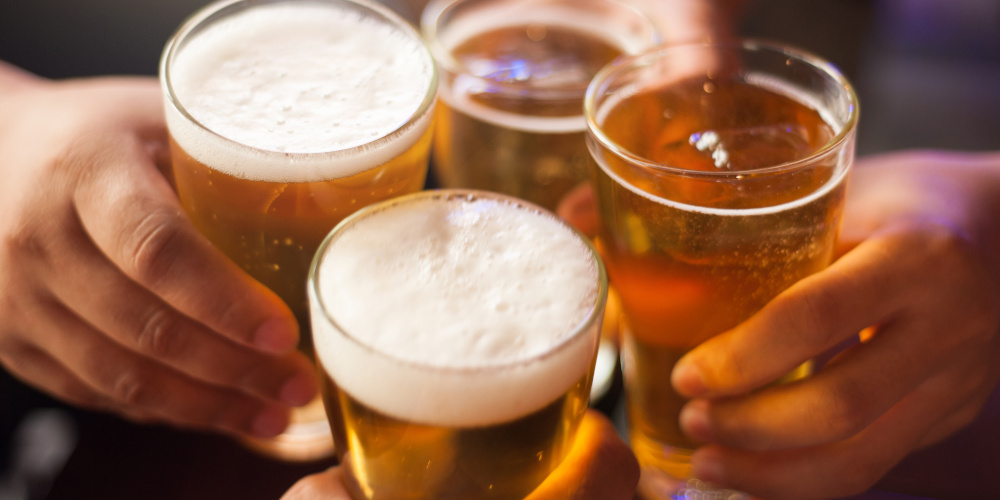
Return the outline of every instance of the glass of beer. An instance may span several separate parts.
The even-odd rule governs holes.
[[[858,103],[852,87],[832,65],[816,57],[788,47],[745,41],[731,44],[663,46],[602,70],[589,88],[585,102],[589,148],[594,160],[595,197],[601,219],[597,246],[606,263],[610,278],[619,293],[624,314],[623,358],[630,439],[644,472],[641,488],[651,499],[674,487],[682,497],[685,489],[698,489],[697,481],[689,481],[692,444],[680,429],[677,415],[686,401],[673,390],[670,381],[674,363],[694,346],[744,321],[790,285],[831,263],[845,196],[846,177],[853,162]],[[800,378],[810,373],[807,363],[786,378]],[[654,483],[660,494],[649,493]]]
[[[369,206],[338,225],[319,249],[308,281],[317,359],[322,370],[324,399],[348,486],[356,499],[522,499],[541,483],[567,454],[587,404],[607,287],[603,266],[591,243],[549,211],[515,198],[479,190],[426,191]]]
[[[191,16],[167,44],[160,66],[176,189],[189,218],[208,239],[249,274],[279,295],[295,313],[301,328],[301,350],[311,355],[306,284],[311,259],[323,238],[339,221],[370,203],[423,189],[427,170],[437,79],[435,65],[419,34],[403,20],[382,6],[361,0],[240,0],[215,3]],[[308,460],[331,455],[334,449],[320,398],[293,414],[291,426],[277,440],[250,440],[252,446],[281,459]]]
[[[623,54],[642,52],[660,39],[650,19],[629,5],[610,0],[445,0],[432,2],[423,13],[421,27],[442,74],[431,167],[438,182],[442,187],[483,189],[512,195],[553,210],[568,191],[589,179],[582,101],[588,84],[598,70]]]

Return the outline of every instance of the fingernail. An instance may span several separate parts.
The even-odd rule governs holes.
[[[708,401],[704,400],[693,400],[684,406],[679,415],[679,424],[683,431],[691,438],[696,441],[703,443],[711,442],[712,438],[711,427],[708,414]]]
[[[295,330],[294,324],[287,319],[279,317],[275,317],[265,322],[256,330],[253,341],[256,346],[267,351],[282,353],[287,352],[295,348],[298,340]]]
[[[288,422],[288,417],[286,412],[282,410],[272,409],[268,409],[257,415],[253,420],[251,428],[251,432],[255,437],[268,438],[279,435],[287,426]]]
[[[318,388],[313,376],[305,373],[300,373],[287,380],[282,386],[279,393],[279,400],[284,403],[293,406],[302,406],[311,401],[316,395]]]
[[[712,484],[718,486],[726,486],[726,482],[723,464],[719,455],[710,449],[702,449],[695,452],[691,459],[691,474],[698,479]]]
[[[703,378],[699,370],[695,367],[693,363],[682,360],[674,368],[672,372],[671,381],[674,388],[683,395],[689,397],[696,397],[706,392],[707,388]]]

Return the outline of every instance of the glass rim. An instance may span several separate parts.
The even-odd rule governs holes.
[[[615,155],[633,165],[653,171],[674,174],[680,176],[707,179],[740,179],[795,171],[813,164],[819,159],[836,154],[855,132],[859,117],[860,107],[854,87],[832,63],[815,54],[786,44],[751,38],[729,41],[718,41],[661,45],[636,55],[625,58],[602,68],[589,85],[584,100],[584,113],[588,134]],[[742,52],[768,52],[795,59],[835,82],[843,91],[849,107],[848,116],[834,136],[823,145],[803,158],[766,167],[749,170],[723,171],[707,171],[687,169],[653,161],[636,154],[611,139],[597,122],[597,97],[602,88],[616,76],[631,69],[648,64],[671,51],[697,49],[721,49]]]
[[[582,98],[586,93],[589,84],[583,84],[553,88],[542,88],[532,87],[522,82],[508,82],[498,81],[471,73],[468,67],[459,62],[452,54],[452,50],[445,47],[441,42],[439,34],[443,31],[441,27],[443,17],[452,12],[461,5],[480,0],[432,0],[421,14],[420,25],[421,31],[432,55],[443,70],[453,75],[461,75],[482,84],[501,89],[501,94],[517,94],[523,96],[527,94],[529,99],[546,100],[566,100]],[[628,12],[647,26],[650,37],[645,42],[651,46],[661,42],[661,35],[653,20],[641,10],[632,5],[619,0],[573,0],[575,4],[589,3],[614,6]]]
[[[438,70],[429,48],[417,30],[408,22],[390,9],[379,3],[368,0],[220,0],[202,7],[186,18],[168,40],[160,57],[158,78],[166,100],[184,119],[223,143],[294,161],[300,159],[354,157],[391,142],[425,119],[432,110],[437,97]],[[365,9],[393,27],[402,31],[417,40],[429,63],[430,76],[424,98],[405,122],[386,134],[364,143],[346,148],[305,152],[286,152],[267,149],[238,141],[221,134],[206,125],[191,115],[174,90],[171,76],[171,68],[184,42],[196,34],[198,30],[238,12],[264,5],[282,3],[323,4],[347,4]]]
[[[525,366],[544,361],[548,358],[556,355],[588,333],[592,327],[600,328],[599,322],[603,315],[607,298],[609,283],[604,264],[597,249],[587,237],[563,219],[550,211],[526,200],[503,194],[489,191],[457,188],[450,189],[423,190],[368,205],[348,216],[339,223],[326,235],[316,251],[308,272],[307,285],[309,294],[314,296],[322,317],[336,333],[356,347],[381,358],[427,372],[454,374],[469,374],[491,372]],[[534,211],[549,217],[569,230],[583,243],[590,253],[598,275],[598,289],[594,302],[584,318],[562,339],[543,352],[525,358],[499,363],[492,363],[471,367],[456,367],[438,366],[402,358],[369,345],[340,325],[329,311],[323,299],[319,284],[318,273],[329,247],[344,231],[369,216],[397,205],[401,205],[421,200],[438,198],[443,199],[461,198],[470,199],[491,199],[510,203],[518,208]],[[313,335],[317,335],[317,329],[313,328]]]

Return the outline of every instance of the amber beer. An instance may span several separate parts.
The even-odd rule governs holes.
[[[302,329],[302,351],[311,354],[306,285],[309,264],[323,237],[341,220],[369,203],[420,190],[425,181],[431,136],[432,109],[436,90],[436,69],[417,32],[385,8],[354,0],[274,0],[261,2],[231,1],[211,5],[184,24],[165,49],[161,70],[177,192],[186,211],[196,227],[246,272],[278,294],[294,312]],[[303,412],[293,414],[293,425],[277,441],[259,443],[265,450],[287,459],[313,459],[333,452],[322,404],[318,399]]]
[[[621,298],[627,325],[623,351],[631,442],[643,469],[644,482],[654,474],[675,481],[682,490],[689,473],[690,442],[679,429],[678,414],[685,401],[669,384],[674,363],[694,346],[742,322],[790,285],[830,264],[844,201],[847,172],[852,164],[857,105],[852,90],[842,76],[821,61],[790,49],[749,43],[742,46],[679,46],[653,51],[602,72],[587,93],[588,142],[595,161],[595,193],[601,221],[598,246]],[[788,379],[808,375],[807,365],[788,375]],[[692,61],[707,64],[701,71],[691,72]]]
[[[422,21],[423,31],[440,66],[442,77],[433,150],[433,169],[441,186],[484,189],[516,196],[554,210],[565,193],[589,178],[588,156],[584,140],[585,124],[582,114],[582,101],[587,85],[599,69],[624,53],[635,53],[651,46],[658,38],[649,20],[637,11],[613,0],[542,0],[529,3],[506,0],[435,1],[426,9]]]
[[[578,423],[586,409],[607,286],[601,261],[589,243],[554,215],[526,202],[494,193],[444,190],[424,192],[371,206],[338,226],[318,251],[309,286],[317,355],[324,372],[324,401],[355,499],[523,499],[560,463],[571,445]]]

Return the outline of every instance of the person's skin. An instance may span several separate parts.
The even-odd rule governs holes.
[[[677,391],[694,399],[681,411],[681,426],[690,437],[705,444],[692,457],[693,474],[700,479],[767,498],[823,498],[845,496],[866,490],[908,454],[944,439],[974,420],[1000,381],[1000,219],[1000,154],[911,151],[859,159],[851,176],[840,237],[840,258],[829,267],[789,288],[748,321],[692,350],[674,369],[672,380]],[[580,189],[565,200],[559,212],[587,234],[596,234],[598,223],[591,190]],[[760,389],[810,358],[831,354],[838,355],[810,379],[766,389]]]
[[[274,294],[239,270],[192,227],[172,190],[161,91],[154,78],[97,78],[57,81],[41,79],[0,61],[0,205],[0,366],[22,381],[73,405],[113,412],[130,419],[261,437],[275,436],[287,426],[289,407],[306,403],[317,391],[316,374],[307,359],[295,350],[299,331],[291,312]],[[713,38],[724,9],[715,10],[714,3],[686,0],[663,15],[665,32],[680,34],[670,26],[702,27],[682,33],[685,40]],[[584,455],[594,459],[579,471],[605,463],[598,455]],[[629,0],[659,8],[658,0]],[[593,447],[603,443],[603,437],[588,444]],[[597,438],[607,433],[583,434]],[[422,0],[404,0],[419,6]],[[589,475],[587,481],[605,477]]]
[[[264,437],[276,434],[286,427],[288,406],[307,402],[316,391],[314,368],[294,347],[298,331],[290,311],[276,296],[244,274],[197,233],[187,220],[170,185],[162,96],[155,78],[105,78],[51,82],[0,62],[0,154],[5,182],[0,184],[0,315],[0,362],[7,371],[34,387],[77,406],[113,412],[130,419]],[[607,419],[593,412],[587,414],[570,456],[530,499],[630,499],[639,476],[636,460]],[[306,478],[288,494],[293,498],[338,498],[340,468]]]
[[[264,437],[276,435],[287,425],[289,406],[307,403],[317,391],[316,375],[306,357],[294,351],[298,336],[295,319],[280,299],[246,275],[201,237],[185,216],[170,185],[162,97],[155,78],[112,78],[47,81],[0,62],[0,243],[0,364],[18,378],[63,400],[84,407],[113,411],[129,418]]]
[[[589,410],[580,425],[574,445],[563,463],[533,492],[524,500],[629,500],[633,498],[639,474],[638,464],[627,445],[619,438],[614,427],[608,419],[594,410]],[[281,500],[351,500],[343,481],[344,470],[340,467],[333,467],[323,472],[305,477],[299,481],[283,496]]]
[[[841,234],[842,256],[828,268],[792,286],[746,322],[694,349],[677,364],[671,380],[680,393],[694,398],[681,413],[682,428],[693,438],[707,444],[692,456],[693,473],[700,478],[768,498],[802,498],[844,496],[866,490],[910,452],[940,441],[974,420],[1000,380],[1000,222],[1000,154],[964,154],[926,151],[900,153],[861,159],[852,173]],[[810,379],[749,394],[810,358],[860,336],[862,342],[845,349]]]

